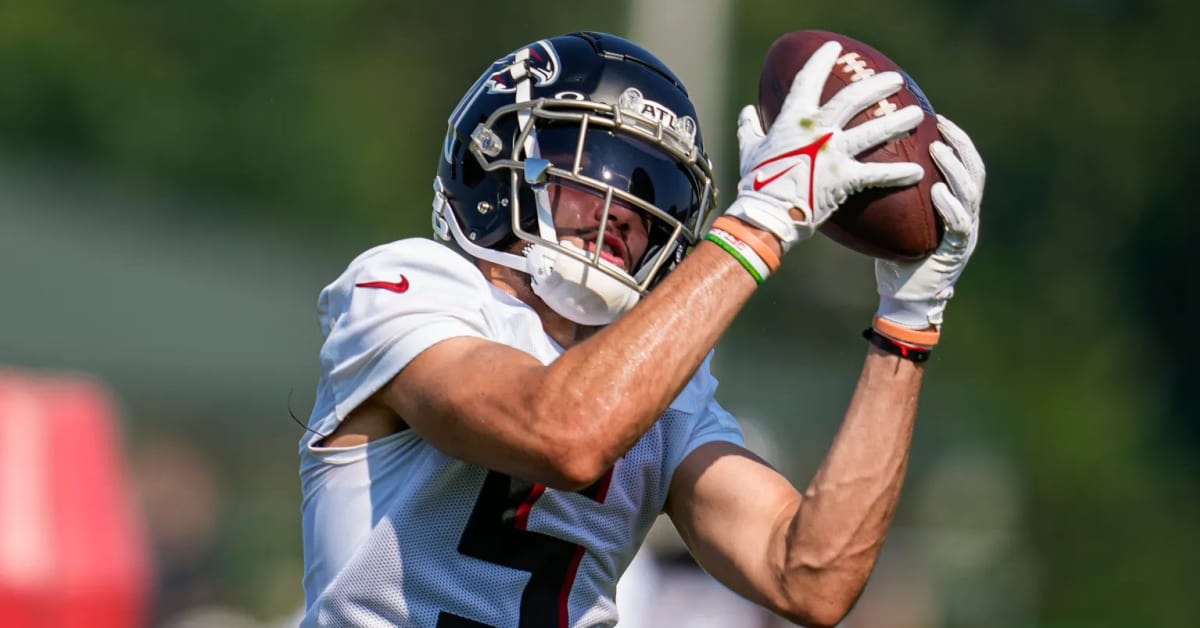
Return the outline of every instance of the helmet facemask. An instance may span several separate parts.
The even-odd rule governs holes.
[[[710,164],[696,144],[696,123],[689,117],[649,118],[641,115],[641,93],[630,87],[615,105],[574,99],[537,99],[499,108],[473,131],[469,150],[487,173],[508,173],[507,193],[498,202],[511,205],[512,235],[527,243],[520,255],[477,246],[464,236],[445,200],[436,201],[445,208],[441,229],[471,255],[531,274],[534,292],[559,314],[582,325],[610,324],[630,308],[680,262],[685,251],[694,244],[716,202]],[[550,196],[555,185],[591,193],[602,206],[596,231],[581,248],[559,235]],[[605,258],[603,243],[615,233],[614,205],[641,216],[647,236],[645,252],[637,260],[628,255],[621,266]],[[507,147],[501,137],[515,137]]]

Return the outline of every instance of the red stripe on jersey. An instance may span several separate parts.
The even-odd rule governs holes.
[[[566,580],[563,580],[563,590],[558,592],[558,628],[568,628],[570,618],[566,612],[569,608],[571,600],[571,591],[575,586],[575,575],[580,573],[580,563],[583,562],[583,556],[588,551],[583,549],[583,545],[577,545],[575,549],[575,556],[571,556],[571,562],[570,567],[566,568]]]
[[[577,546],[575,552],[569,565],[568,570],[559,595],[559,628],[568,628],[569,624],[569,618],[568,614],[569,606],[569,598],[577,573],[586,550],[583,546]]]
[[[587,550],[582,546],[576,546],[559,594],[558,606],[559,614],[559,628],[569,628],[569,597],[581,563]],[[610,487],[613,475],[613,470],[611,467],[606,474],[590,487],[583,492],[592,494],[588,495],[597,502],[603,505]]]
[[[534,503],[538,501],[546,489],[545,485],[535,484],[526,498],[517,508],[516,515],[515,527],[520,530],[526,530],[530,513]]]

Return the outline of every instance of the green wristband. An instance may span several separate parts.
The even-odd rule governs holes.
[[[750,247],[734,236],[722,230],[714,228],[704,238],[715,243],[731,255],[747,270],[760,286],[770,274],[766,265]]]

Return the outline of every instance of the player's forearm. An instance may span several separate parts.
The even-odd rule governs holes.
[[[577,490],[595,482],[646,433],[685,385],[758,285],[736,259],[710,242],[702,242],[669,277],[623,318],[569,349],[547,366],[530,355],[502,344],[467,337],[446,340],[419,354],[382,392],[384,404],[431,443],[452,456],[558,489]],[[459,379],[465,369],[475,376],[469,394],[445,383]]]
[[[629,449],[654,422],[680,392],[757,287],[756,282],[736,260],[712,243],[704,242],[630,314],[564,354],[547,368],[542,390],[555,392],[542,398],[545,410],[556,414],[583,449],[583,475],[600,474]]]
[[[809,597],[816,591],[841,613],[847,612],[862,590],[879,554],[898,501],[909,456],[923,367],[872,347],[843,423],[830,450],[804,495],[787,531],[785,571],[797,597]]]

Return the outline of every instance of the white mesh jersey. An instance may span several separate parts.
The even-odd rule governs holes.
[[[610,626],[616,623],[615,585],[664,505],[672,473],[687,454],[703,443],[719,440],[743,443],[738,423],[712,399],[717,384],[705,362],[663,416],[598,483],[578,493],[549,489],[445,455],[409,429],[355,448],[316,448],[320,437],[310,433],[300,442],[306,606],[304,626],[522,627]],[[325,434],[427,347],[451,337],[473,336],[507,344],[550,364],[563,351],[545,333],[534,310],[491,285],[472,263],[440,244],[426,239],[407,239],[376,247],[356,258],[343,275],[322,291],[319,300],[320,324],[325,335],[317,400],[308,427]],[[465,393],[472,382],[461,381]]]

